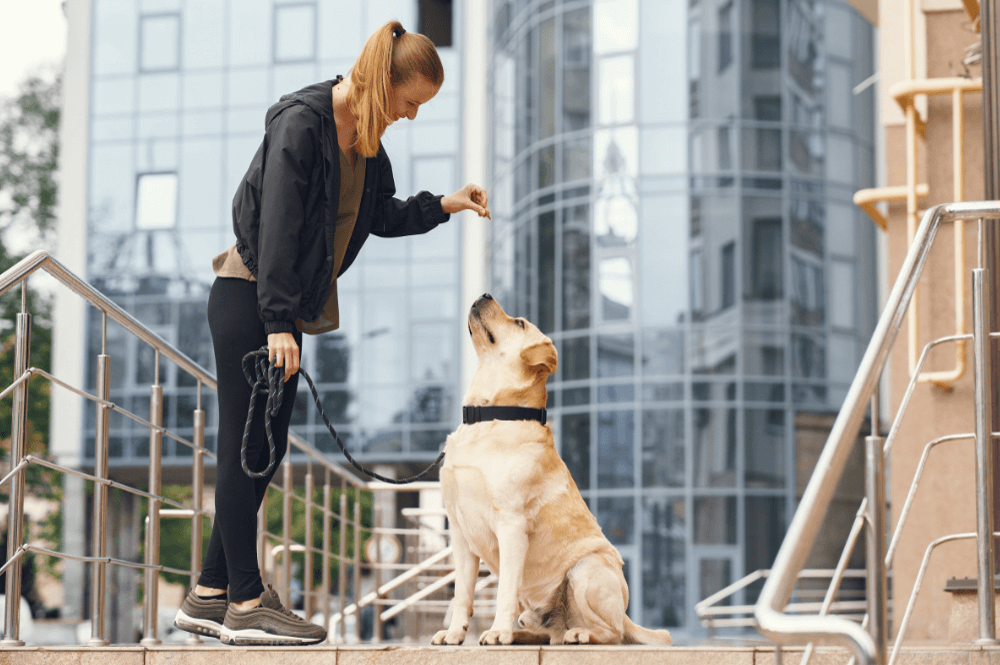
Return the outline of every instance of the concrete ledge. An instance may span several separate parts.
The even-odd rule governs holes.
[[[557,646],[463,647],[397,646],[323,646],[292,648],[270,647],[230,647],[217,645],[202,646],[168,645],[153,647],[128,646],[96,648],[76,647],[29,647],[0,649],[0,665],[649,665],[666,663],[670,665],[776,665],[774,647],[732,647]],[[1000,648],[985,649],[967,644],[905,647],[898,661],[900,665],[1000,665]],[[845,665],[850,655],[845,649],[818,648],[810,661],[812,665]],[[803,652],[801,646],[782,650],[782,665],[799,665]]]

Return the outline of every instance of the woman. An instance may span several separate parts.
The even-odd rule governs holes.
[[[235,195],[233,213],[236,244],[213,261],[217,278],[211,290],[208,311],[218,374],[219,424],[215,522],[198,584],[187,596],[174,621],[179,628],[237,644],[310,644],[324,641],[327,632],[283,608],[274,590],[263,588],[256,556],[256,513],[275,469],[262,478],[251,478],[241,470],[240,449],[251,390],[242,373],[242,356],[266,344],[273,365],[284,368],[284,394],[280,413],[271,419],[277,462],[287,450],[287,432],[295,399],[302,333],[317,334],[339,327],[336,280],[354,261],[369,233],[388,238],[427,232],[464,209],[489,218],[486,191],[472,184],[444,198],[423,191],[406,201],[396,200],[390,162],[379,140],[388,125],[403,118],[415,119],[420,106],[433,99],[443,83],[443,67],[432,43],[423,35],[407,33],[397,21],[379,28],[368,40],[348,77],[313,85],[283,98],[267,112],[265,137]],[[268,445],[263,424],[263,400],[259,400],[247,452],[248,468],[260,472],[268,466]]]

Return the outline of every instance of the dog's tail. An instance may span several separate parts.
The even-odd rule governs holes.
[[[672,645],[672,640],[670,633],[666,630],[653,630],[642,627],[634,623],[626,615],[624,626],[624,643],[629,644],[664,645]]]

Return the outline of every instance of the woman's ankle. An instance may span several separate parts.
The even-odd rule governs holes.
[[[240,611],[246,611],[254,608],[260,605],[260,598],[253,598],[247,601],[235,602],[230,603],[234,608]]]
[[[201,597],[206,597],[217,596],[226,594],[226,589],[221,589],[197,585],[194,590],[195,594]]]

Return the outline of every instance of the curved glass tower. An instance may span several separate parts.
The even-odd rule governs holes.
[[[631,590],[630,615],[649,626],[694,627],[694,603],[745,574],[770,565],[796,500],[796,421],[798,414],[836,412],[855,370],[875,317],[874,231],[851,204],[853,191],[873,184],[874,91],[851,89],[872,74],[873,29],[842,0],[491,0],[490,140],[494,221],[490,241],[490,290],[509,312],[528,317],[555,340],[561,368],[550,380],[549,408],[563,457],[606,534],[623,554]]]

